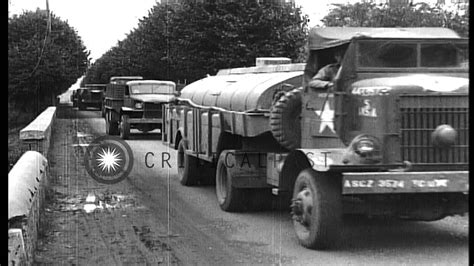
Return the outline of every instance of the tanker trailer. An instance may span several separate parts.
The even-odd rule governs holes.
[[[162,140],[178,151],[178,170],[180,182],[187,186],[216,181],[218,202],[221,208],[226,211],[240,211],[252,208],[259,208],[270,203],[272,185],[267,181],[266,153],[284,153],[290,151],[279,142],[295,145],[295,139],[299,138],[299,121],[294,119],[284,123],[278,123],[277,119],[272,121],[270,117],[274,103],[284,94],[292,95],[287,102],[279,104],[279,108],[290,105],[300,106],[300,91],[305,63],[291,64],[289,58],[256,58],[256,66],[221,70],[214,76],[209,76],[188,85],[182,89],[176,103],[165,106]],[[277,124],[291,129],[291,138],[285,139],[271,130]],[[293,116],[298,116],[298,109],[296,112]]]
[[[452,215],[462,215],[468,212],[469,183],[468,176],[469,164],[468,41],[447,28],[373,28],[329,27],[311,29],[308,40],[309,55],[302,74],[298,72],[297,78],[303,85],[284,77],[277,69],[282,66],[266,66],[263,72],[283,79],[271,84],[251,78],[264,74],[255,72],[259,67],[226,70],[185,87],[178,103],[167,106],[167,142],[178,150],[178,170],[181,183],[188,185],[195,184],[201,177],[196,176],[215,163],[216,193],[220,207],[226,211],[238,211],[256,200],[255,195],[287,193],[291,195],[290,209],[296,236],[303,246],[314,249],[335,248],[340,243],[343,226],[343,214],[381,215],[413,220],[434,221]],[[343,46],[346,50],[332,88],[316,89],[307,86],[309,80],[325,65],[330,64],[335,48]]]

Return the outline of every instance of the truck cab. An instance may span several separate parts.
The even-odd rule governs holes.
[[[314,248],[330,244],[334,238],[317,237],[319,232],[324,231],[337,235],[336,229],[332,224],[341,224],[340,217],[344,213],[393,216],[406,219],[430,221],[441,219],[450,215],[462,214],[468,211],[469,110],[468,101],[469,93],[468,40],[461,38],[451,30],[443,28],[314,28],[310,33],[309,45],[310,53],[305,70],[305,80],[301,95],[302,109],[300,116],[301,140],[299,147],[287,154],[282,173],[286,179],[294,180],[292,206],[295,228],[302,244]],[[308,83],[331,53],[336,46],[344,46],[346,51],[332,88],[325,90],[311,88]],[[339,214],[324,216],[324,212],[319,213],[319,218],[306,210],[314,207],[340,209]],[[333,202],[324,206],[314,198],[327,196]],[[322,224],[326,218],[330,222],[316,230],[312,223]],[[304,170],[301,164],[309,166],[310,170]]]

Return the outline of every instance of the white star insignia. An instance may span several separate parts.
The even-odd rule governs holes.
[[[331,110],[330,108],[329,101],[324,105],[324,109],[320,111],[315,111],[318,116],[319,116],[321,121],[320,126],[319,133],[322,133],[325,129],[327,127],[334,133],[335,133],[334,126],[334,110]]]

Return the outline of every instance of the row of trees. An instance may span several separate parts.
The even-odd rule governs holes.
[[[339,5],[323,18],[322,22],[327,26],[342,26],[365,27],[444,27],[452,29],[462,36],[469,37],[469,7],[463,15],[456,11],[445,10],[438,6],[431,6],[425,3],[421,3],[413,5],[399,6],[377,5],[373,3],[357,3],[346,5]]]
[[[76,31],[65,22],[54,16],[42,11],[28,12],[9,18],[8,37],[9,80],[8,82],[9,104],[22,111],[40,110],[59,94],[67,90],[78,78],[86,73],[83,83],[107,83],[111,76],[120,75],[140,75],[147,79],[161,79],[192,82],[209,74],[215,74],[219,69],[254,65],[256,57],[277,56],[289,57],[295,62],[305,61],[305,43],[308,30],[307,19],[300,9],[286,5],[260,5],[252,1],[237,1],[231,3],[166,5],[156,4],[128,36],[107,52],[93,64],[89,66],[89,54]],[[464,15],[423,4],[396,7],[380,6],[370,3],[358,3],[336,6],[322,21],[325,26],[400,27],[414,27],[433,26],[452,28],[464,37],[469,37],[469,8]]]
[[[161,79],[192,82],[209,74],[215,74],[218,69],[253,65],[256,57],[271,56],[282,56],[291,58],[295,62],[302,62],[306,58],[304,47],[308,30],[307,25],[307,18],[300,9],[289,6],[269,5],[258,5],[253,1],[235,3],[164,5],[158,4],[150,11],[148,17],[141,20],[136,29],[92,65],[87,72],[84,83],[106,83],[111,75],[140,75],[147,79]],[[354,4],[338,5],[322,19],[324,26],[394,27],[446,27],[457,31],[461,36],[468,37],[469,25],[469,11],[464,15],[423,4],[391,7],[387,5],[382,6],[371,3],[358,3]]]
[[[45,11],[38,10],[34,12],[25,12],[20,15],[9,18],[8,29],[8,96],[10,111],[33,113],[44,110],[44,106],[51,105],[56,96],[64,92],[84,74],[89,62],[89,54],[77,32],[64,21]]]
[[[307,28],[307,19],[302,14],[300,9],[285,5],[260,5],[252,1],[238,1],[230,3],[202,4],[187,3],[180,5],[167,5],[157,4],[149,13],[147,17],[142,19],[135,30],[128,34],[127,38],[108,51],[89,68],[83,83],[107,83],[110,76],[121,75],[140,75],[147,79],[161,79],[192,82],[203,77],[207,74],[215,74],[219,69],[255,65],[255,57],[270,56],[281,56],[288,57],[296,61],[304,60],[303,52]]]

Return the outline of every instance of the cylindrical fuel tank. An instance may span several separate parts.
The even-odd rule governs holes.
[[[302,83],[304,64],[300,64],[270,65],[255,67],[227,69],[219,71],[216,76],[209,76],[190,84],[182,89],[180,98],[188,99],[197,105],[219,107],[231,111],[236,111],[240,112],[258,110],[268,110],[270,109],[275,91],[281,89],[286,83],[295,87],[300,87]]]

